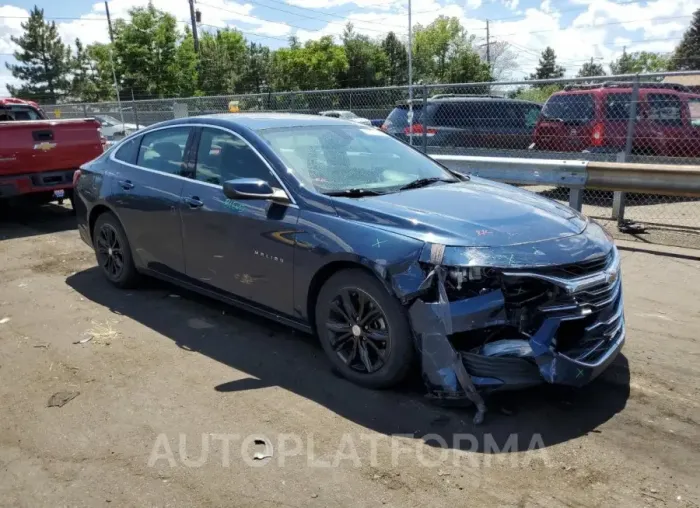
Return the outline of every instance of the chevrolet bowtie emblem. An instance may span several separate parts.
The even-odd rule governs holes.
[[[34,150],[42,150],[40,151],[46,152],[56,147],[56,143],[52,142],[42,142],[34,145]]]

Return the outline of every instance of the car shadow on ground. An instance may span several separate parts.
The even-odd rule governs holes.
[[[272,386],[278,386],[320,404],[338,415],[366,428],[386,435],[409,434],[432,445],[489,453],[494,453],[552,446],[592,432],[623,409],[629,396],[629,372],[626,358],[622,354],[602,378],[577,391],[546,386],[522,392],[494,395],[487,400],[489,411],[483,424],[475,427],[472,422],[473,408],[440,408],[425,399],[418,373],[400,389],[377,391],[361,388],[333,373],[322,349],[315,338],[226,305],[159,281],[146,280],[143,289],[126,292],[115,288],[107,282],[96,267],[68,277],[66,283],[84,297],[138,322],[173,341],[181,348],[199,353],[247,374],[250,378],[223,383],[211,389],[234,398],[236,392]],[[472,440],[457,439],[466,434],[473,436]],[[517,436],[514,448],[512,434]]]
[[[55,203],[51,203],[41,206],[28,204],[11,206],[4,204],[0,204],[0,241],[4,240],[27,237],[76,229],[77,225],[75,216],[70,206],[62,206]]]

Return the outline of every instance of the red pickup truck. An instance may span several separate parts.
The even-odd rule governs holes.
[[[50,120],[36,103],[19,99],[0,99],[0,202],[19,199],[31,201],[42,204],[64,196],[72,199],[73,178],[75,170],[85,163],[100,155],[104,150],[102,138],[99,131],[100,125],[95,119]]]

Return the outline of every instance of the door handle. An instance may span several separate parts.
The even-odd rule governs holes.
[[[129,180],[121,180],[117,183],[125,190],[130,190],[134,188],[134,184]]]
[[[190,196],[192,197],[187,197],[183,198],[184,202],[190,206],[190,208],[200,208],[205,204],[196,196]]]

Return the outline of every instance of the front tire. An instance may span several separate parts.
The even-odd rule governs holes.
[[[353,269],[338,272],[327,281],[319,293],[315,313],[317,332],[323,348],[333,365],[343,376],[356,384],[372,388],[387,388],[400,383],[407,375],[413,363],[415,353],[410,325],[403,307],[376,278],[363,270]]]
[[[109,212],[105,212],[97,218],[93,232],[93,244],[98,264],[103,274],[111,283],[120,288],[124,289],[133,287],[137,284],[139,276],[134,264],[130,246],[125,232],[116,216]]]

